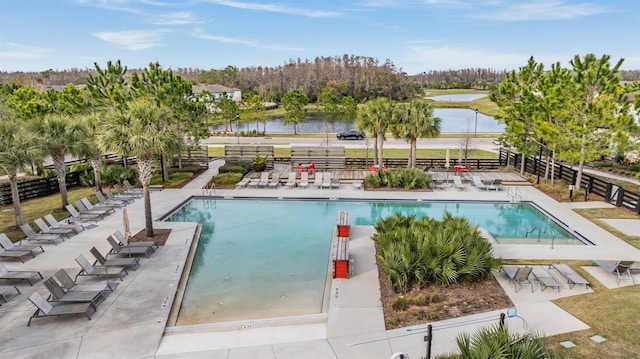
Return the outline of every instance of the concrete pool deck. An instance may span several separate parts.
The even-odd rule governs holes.
[[[26,298],[34,291],[47,293],[41,280],[32,286],[15,283],[23,293],[0,306],[0,324],[3,330],[0,336],[0,356],[16,358],[112,358],[295,358],[304,353],[305,358],[388,358],[395,352],[404,351],[417,358],[425,354],[423,325],[412,328],[385,330],[372,242],[369,238],[372,228],[354,226],[350,252],[355,259],[355,276],[347,280],[334,279],[331,283],[329,309],[325,320],[289,321],[250,325],[239,329],[234,328],[165,333],[165,326],[190,245],[197,228],[195,223],[157,222],[155,228],[173,228],[169,242],[148,259],[143,258],[139,269],[130,273],[119,286],[98,308],[91,321],[79,317],[35,319],[29,328],[25,324],[35,308]],[[602,202],[574,203],[558,203],[530,186],[519,187],[523,200],[532,201],[596,244],[596,246],[563,246],[494,245],[496,256],[512,259],[544,259],[550,263],[562,259],[626,259],[640,261],[640,252],[572,211],[577,206],[610,206]],[[582,286],[569,289],[566,285],[558,292],[548,287],[544,292],[538,288],[532,293],[525,288],[517,292],[500,272],[496,277],[517,307],[519,316],[507,319],[507,325],[516,330],[523,330],[523,317],[530,330],[541,330],[548,335],[584,329],[589,327],[553,304],[549,301],[558,296],[583,294],[588,290]],[[251,189],[217,190],[214,195],[224,197],[271,197],[276,198],[299,197],[325,199],[341,198],[446,200],[490,200],[507,201],[506,192],[451,189],[421,193],[369,191],[358,190],[346,183],[338,189]],[[119,210],[92,228],[79,234],[57,246],[45,245],[45,252],[23,264],[15,261],[2,261],[10,269],[33,269],[42,271],[45,280],[61,267],[74,274],[79,268],[73,259],[79,254],[92,258],[88,251],[94,245],[104,254],[108,247],[105,237],[116,230],[122,230],[122,217]],[[433,355],[455,351],[454,337],[461,331],[472,331],[479,325],[495,322],[503,310],[431,323],[434,327]],[[208,171],[181,189],[166,189],[152,194],[153,217],[160,217],[191,196],[203,195],[202,187],[217,170],[218,162],[214,162]],[[127,207],[133,233],[144,228],[143,203],[139,200]],[[617,288],[614,277],[589,266],[588,272],[608,287]]]

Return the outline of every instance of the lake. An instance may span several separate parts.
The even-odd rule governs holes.
[[[441,133],[474,133],[476,124],[476,115],[475,111],[470,109],[448,108],[433,108],[434,116],[441,119]],[[354,123],[346,123],[338,121],[328,121],[326,130],[323,118],[315,117],[307,117],[298,127],[298,133],[325,133],[323,132],[335,133],[344,131],[355,128]],[[498,123],[494,117],[478,113],[477,116],[477,133],[499,133],[504,131],[505,126]],[[293,125],[284,125],[284,116],[267,121],[266,133],[294,133]],[[241,131],[251,131],[256,129],[256,122],[241,124]],[[225,125],[211,126],[211,131],[225,131]],[[259,125],[259,131],[263,130],[262,121]],[[235,121],[233,124],[235,130]]]
[[[446,95],[441,95],[425,97],[434,101],[443,101],[464,102],[468,102],[488,96],[487,94],[450,94]]]

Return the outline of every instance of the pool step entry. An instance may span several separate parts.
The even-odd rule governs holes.
[[[513,188],[513,190],[509,187],[507,190],[507,198],[509,198],[511,203],[518,203],[522,201],[522,194],[519,189],[518,187]]]

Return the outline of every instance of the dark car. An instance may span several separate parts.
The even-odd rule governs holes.
[[[366,136],[364,131],[353,130],[349,130],[337,134],[337,138],[341,140],[353,139],[358,140],[363,140]]]

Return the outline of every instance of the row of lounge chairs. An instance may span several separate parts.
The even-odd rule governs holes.
[[[530,280],[532,276],[538,282],[542,291],[548,287],[553,287],[560,291],[562,283],[555,278],[548,270],[540,266],[533,267],[512,265],[504,265],[500,268],[514,284],[516,292],[525,285],[529,285],[534,292],[534,281]],[[634,271],[640,272],[640,266],[637,266],[634,261],[619,261],[595,260],[594,264],[598,266],[608,273],[615,277],[618,286],[621,281],[628,280],[635,285]],[[567,264],[550,264],[548,269],[553,269],[559,273],[570,288],[576,285],[584,285],[586,290],[591,285],[589,281]]]
[[[249,178],[244,178],[236,184],[236,188],[244,188],[248,187],[263,188],[276,188],[282,185],[282,186],[290,188],[298,187],[299,188],[308,188],[310,184],[318,188],[339,188],[340,184],[340,179],[336,177],[335,178],[331,172],[316,172],[315,174],[314,181],[311,183],[309,179],[309,172],[300,172],[300,179],[297,179],[297,172],[289,172],[286,181],[281,181],[280,174],[279,172],[262,172],[260,178],[251,179]]]
[[[466,190],[472,187],[476,187],[483,190],[493,190],[498,191],[504,189],[501,179],[484,180],[479,176],[472,176],[472,184],[464,183],[461,176],[453,176],[453,184],[456,189],[461,190]]]
[[[30,317],[26,326],[30,326],[32,319],[37,318],[56,316],[85,315],[90,321],[92,316],[97,310],[100,303],[112,292],[117,288],[118,284],[109,282],[109,278],[116,278],[123,280],[128,273],[128,269],[136,270],[140,265],[140,260],[131,256],[138,254],[149,256],[159,247],[154,241],[134,242],[128,242],[120,231],[116,231],[106,239],[112,248],[105,256],[95,247],[90,248],[90,252],[95,258],[93,265],[81,254],[75,258],[76,263],[80,266],[80,270],[74,279],[62,268],[43,283],[50,293],[46,300],[40,293],[35,292],[28,298],[37,309]],[[106,283],[102,284],[93,283],[89,284],[76,282],[79,277],[97,277],[106,279]],[[121,256],[115,259],[110,256]]]

